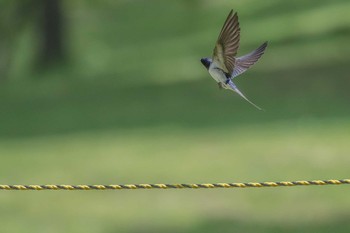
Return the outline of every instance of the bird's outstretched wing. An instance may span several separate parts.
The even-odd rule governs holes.
[[[213,62],[226,73],[230,74],[233,72],[235,64],[235,58],[239,46],[240,34],[240,30],[237,13],[233,13],[233,10],[231,10],[222,28],[215,46],[213,56]]]
[[[254,64],[258,61],[261,56],[263,55],[268,43],[266,42],[259,47],[255,50],[250,53],[245,55],[241,57],[236,58],[235,61],[234,68],[232,74],[232,78],[233,78],[243,73],[247,70]]]

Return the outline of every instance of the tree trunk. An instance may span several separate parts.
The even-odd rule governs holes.
[[[42,37],[41,44],[40,65],[44,68],[60,62],[64,61],[66,53],[65,54],[64,39],[64,34],[62,4],[62,0],[41,0],[42,4],[42,10],[41,31],[41,35]]]

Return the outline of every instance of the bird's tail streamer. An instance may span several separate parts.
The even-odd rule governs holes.
[[[232,89],[232,90],[238,94],[244,99],[252,105],[259,110],[264,110],[258,106],[251,101],[245,96],[243,94],[230,79],[228,83],[229,85]]]

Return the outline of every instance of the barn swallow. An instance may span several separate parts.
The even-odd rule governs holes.
[[[263,54],[267,46],[267,41],[255,50],[241,57],[236,57],[239,46],[240,38],[240,30],[237,13],[233,13],[233,10],[231,10],[221,30],[215,46],[212,58],[202,58],[201,63],[205,66],[212,77],[218,84],[220,89],[221,88],[232,90],[258,109],[263,110],[247,98],[242,93],[232,81],[234,78],[243,73],[256,63]]]

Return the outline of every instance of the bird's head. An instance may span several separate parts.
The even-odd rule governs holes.
[[[202,57],[201,62],[206,68],[207,69],[209,69],[209,67],[211,63],[211,59],[207,58],[203,58]]]

